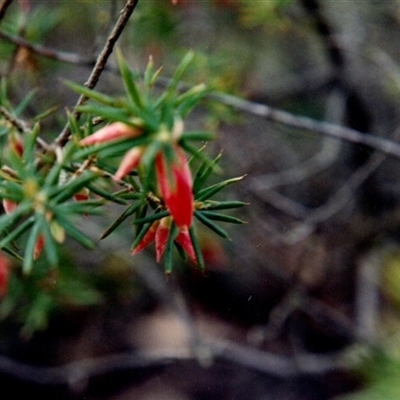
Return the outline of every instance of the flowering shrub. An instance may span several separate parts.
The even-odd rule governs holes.
[[[165,273],[172,272],[174,247],[184,259],[190,259],[199,269],[204,270],[204,263],[195,225],[201,223],[226,239],[229,235],[215,222],[243,223],[238,219],[218,211],[243,206],[243,201],[212,201],[213,196],[242,177],[230,179],[205,187],[208,178],[218,167],[219,156],[211,161],[195,143],[202,144],[215,136],[209,132],[185,130],[184,118],[208,92],[206,85],[199,85],[180,93],[178,86],[182,76],[195,55],[191,51],[184,58],[164,91],[155,95],[154,88],[161,70],[155,70],[151,59],[146,69],[143,78],[131,71],[120,52],[117,57],[126,93],[126,98],[114,98],[71,82],[66,85],[91,101],[76,107],[69,115],[69,123],[65,134],[49,145],[40,138],[41,129],[38,123],[20,130],[18,126],[10,124],[8,132],[8,144],[4,150],[0,184],[0,194],[5,212],[0,218],[0,247],[2,251],[22,260],[23,273],[29,274],[35,266],[35,262],[43,253],[52,268],[59,265],[59,245],[69,236],[88,248],[95,248],[95,242],[75,225],[74,219],[83,215],[101,214],[106,202],[112,202],[124,205],[126,210],[100,235],[103,239],[116,230],[123,221],[132,216],[136,232],[131,249],[133,256],[155,241],[157,262],[164,256]],[[3,294],[5,294],[8,269],[4,266],[1,281]],[[83,125],[78,119],[86,116]],[[193,174],[192,165],[199,165]]]

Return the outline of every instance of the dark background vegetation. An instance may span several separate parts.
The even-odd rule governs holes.
[[[210,98],[189,118],[188,125],[218,131],[218,141],[207,146],[208,153],[215,156],[223,149],[222,165],[225,178],[247,174],[246,178],[222,194],[227,199],[246,201],[249,205],[235,214],[249,223],[240,227],[228,227],[232,241],[223,241],[208,231],[201,236],[207,268],[205,277],[178,260],[168,282],[150,252],[132,258],[128,251],[133,238],[132,225],[126,224],[91,253],[70,242],[66,245],[58,283],[42,276],[30,277],[23,288],[12,282],[10,296],[2,301],[0,335],[0,380],[2,391],[15,397],[35,394],[43,399],[114,399],[177,400],[206,399],[253,400],[400,399],[399,323],[400,287],[400,201],[399,158],[360,144],[332,138],[317,130],[294,129],[293,125],[257,117],[257,106],[264,105],[290,112],[294,116],[306,116],[395,141],[400,137],[400,1],[266,0],[183,0],[174,6],[167,0],[140,0],[118,44],[132,68],[142,72],[150,55],[163,69],[162,78],[168,78],[188,49],[196,50],[196,60],[185,78],[188,85],[204,82],[225,93],[247,99],[248,112],[226,105],[230,97]],[[14,0],[0,23],[0,71],[13,105],[19,104],[33,88],[37,91],[21,117],[28,120],[54,106],[58,107],[42,124],[48,138],[56,137],[66,123],[65,110],[75,105],[77,98],[62,82],[67,79],[84,83],[125,1],[41,0],[26,2]],[[104,218],[90,216],[83,221],[84,229],[95,239],[122,210],[111,205]],[[111,59],[96,88],[110,95],[120,95],[123,89]],[[20,46],[15,37],[39,47]]]

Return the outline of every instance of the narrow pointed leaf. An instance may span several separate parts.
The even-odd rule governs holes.
[[[40,230],[44,237],[44,250],[46,254],[47,259],[50,265],[54,267],[58,265],[58,256],[57,245],[53,236],[50,230],[50,227],[43,214],[40,214],[37,219],[37,222],[40,226]]]
[[[123,197],[122,199],[122,195],[123,194],[119,195],[115,193],[111,193],[106,190],[104,190],[94,185],[89,183],[86,187],[92,192],[105,199],[121,205],[126,205],[127,203]],[[136,193],[134,194],[139,195],[135,198],[140,198],[140,195]],[[126,197],[124,198],[128,198],[130,197]]]
[[[173,265],[173,249],[174,241],[178,233],[178,229],[176,228],[175,224],[172,223],[169,234],[165,250],[164,267],[165,272],[167,275],[171,274]]]
[[[197,193],[196,200],[197,201],[204,201],[208,199],[213,196],[227,186],[231,184],[239,181],[243,179],[245,176],[241,176],[241,177],[232,178],[216,184],[209,187],[201,190]]]
[[[194,216],[201,222],[220,236],[224,238],[229,239],[229,236],[227,232],[216,224],[211,220],[200,212],[199,211],[195,211]]]
[[[222,170],[218,165],[214,165],[212,160],[207,157],[204,153],[194,146],[190,144],[185,140],[180,140],[179,143],[180,146],[189,153],[193,155],[196,158],[205,163],[209,166],[211,166],[214,168],[214,172],[217,174],[221,174]]]
[[[24,256],[23,268],[23,272],[24,274],[28,274],[31,272],[34,261],[34,256],[35,248],[38,238],[40,234],[40,224],[36,223],[37,224],[34,224],[31,230],[26,244]]]
[[[238,224],[242,224],[246,223],[246,222],[238,218],[231,216],[219,213],[217,213],[210,211],[200,211],[201,214],[212,220],[213,220],[230,223]]]
[[[147,223],[143,225],[142,226],[137,235],[134,241],[131,246],[131,251],[132,251],[137,247],[144,237],[149,230],[152,225],[152,223]]]
[[[201,210],[220,210],[237,208],[245,206],[249,204],[249,203],[244,202],[240,201],[218,201],[206,200],[206,201],[202,203],[198,203],[198,209]]]
[[[77,228],[76,228],[74,224],[70,222],[68,218],[66,218],[62,215],[60,213],[56,213],[56,218],[55,218],[59,224],[63,227],[68,235],[75,240],[81,244],[85,247],[89,249],[93,249],[95,246],[95,244],[92,239],[82,232]]]
[[[143,100],[141,96],[140,92],[136,85],[135,80],[138,78],[132,72],[129,68],[119,49],[118,48],[116,53],[117,57],[117,61],[123,80],[126,92],[127,92],[132,104],[140,109],[144,108]]]
[[[21,223],[18,227],[14,229],[4,238],[0,241],[0,247],[1,249],[8,245],[8,244],[17,239],[24,233],[29,229],[31,228],[34,223],[36,217],[32,216],[30,218]]]
[[[142,224],[150,222],[153,222],[162,218],[166,217],[170,215],[169,211],[162,211],[143,218],[136,219],[134,222],[134,224],[139,225],[137,224]]]
[[[189,233],[193,246],[194,251],[196,256],[198,266],[201,271],[204,272],[205,266],[204,260],[200,245],[197,236],[195,228],[194,223],[190,229],[189,227]]]
[[[118,107],[120,102],[114,98],[106,95],[97,91],[90,89],[85,86],[81,85],[71,81],[65,81],[64,84],[77,93],[104,105],[114,107]]]
[[[214,133],[205,131],[187,131],[182,134],[181,139],[182,140],[186,141],[187,140],[192,141],[190,140],[197,141],[208,141],[213,140],[217,137]]]
[[[109,227],[105,230],[100,238],[101,240],[108,236],[111,233],[128,217],[133,214],[142,206],[142,202],[136,202],[126,209]]]
[[[193,189],[196,194],[202,187],[210,175],[215,169],[222,155],[222,153],[220,153],[210,164],[203,162],[199,168],[198,172],[196,174],[193,185]]]

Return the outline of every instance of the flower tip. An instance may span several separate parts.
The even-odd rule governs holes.
[[[142,131],[137,128],[131,126],[121,122],[115,122],[105,126],[94,133],[82,139],[79,143],[83,146],[87,146],[116,140],[120,139],[131,138],[135,138],[141,135]]]

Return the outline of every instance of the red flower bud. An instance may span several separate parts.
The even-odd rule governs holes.
[[[145,149],[141,147],[134,147],[128,151],[124,156],[122,160],[114,177],[116,181],[120,180],[137,167],[140,161],[142,155]]]
[[[194,201],[192,190],[192,179],[191,172],[184,153],[177,145],[174,149],[176,157],[168,167],[166,164],[167,162],[163,153],[159,153],[156,158],[156,169],[159,188],[160,193],[164,200],[166,206],[178,228],[183,229],[187,229],[192,225]]]
[[[5,213],[8,214],[12,213],[17,207],[18,205],[19,204],[11,200],[7,199],[2,199],[2,203]]]
[[[143,132],[137,128],[133,127],[121,122],[115,122],[100,129],[91,135],[81,140],[80,144],[84,146],[90,145],[122,139],[133,138],[139,137]]]

